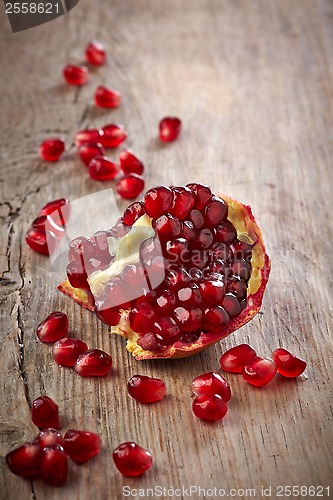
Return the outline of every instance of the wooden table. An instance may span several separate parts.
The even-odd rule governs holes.
[[[203,488],[254,489],[261,499],[261,487],[273,486],[271,498],[278,498],[276,486],[332,485],[332,315],[332,108],[333,4],[328,0],[176,1],[145,0],[81,2],[71,13],[45,25],[13,35],[1,4],[1,41],[1,236],[0,240],[1,276],[1,499],[121,499],[123,485],[133,488],[199,486]],[[130,130],[127,143],[146,163],[146,187],[161,183],[180,184],[195,180],[209,183],[214,188],[251,205],[264,234],[273,267],[261,314],[229,338],[197,356],[178,361],[137,362],[125,351],[123,339],[110,337],[106,326],[55,289],[49,260],[29,250],[23,235],[41,207],[48,201],[63,196],[73,199],[114,185],[92,182],[72,149],[65,159],[54,165],[42,162],[37,155],[38,144],[47,136],[62,134],[70,145],[76,129],[121,122]],[[41,394],[47,394],[59,402],[64,428],[84,428],[99,432],[103,441],[102,454],[82,467],[71,465],[68,483],[61,490],[22,480],[8,472],[3,457],[9,450],[34,436],[36,430],[30,420],[30,402]],[[308,360],[307,377],[287,381],[279,377],[263,390],[250,387],[238,375],[227,375],[234,393],[225,420],[212,426],[196,419],[191,412],[190,382],[203,371],[219,370],[219,357],[229,346],[248,341],[265,356],[280,344]],[[52,361],[51,348],[37,341],[35,327],[49,312],[60,309],[68,314],[71,330],[91,345],[111,353],[115,364],[112,376],[99,380],[83,380],[71,370],[60,368]],[[78,91],[63,84],[61,72],[65,63],[82,61],[85,43],[95,37],[108,47],[108,66],[93,71],[89,84]],[[152,451],[155,466],[139,480],[124,479],[113,466],[112,449],[124,440],[134,440]],[[125,383],[136,372],[162,377],[168,385],[168,397],[158,405],[140,406],[126,394]],[[91,102],[96,85],[105,83],[123,92],[123,106],[114,112],[97,111]],[[156,141],[158,120],[169,113],[182,117],[184,129],[180,140],[166,147]],[[245,498],[247,492],[237,491],[235,498]]]

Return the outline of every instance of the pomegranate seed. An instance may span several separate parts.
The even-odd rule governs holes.
[[[64,448],[69,457],[77,464],[82,464],[86,462],[92,458],[99,453],[101,446],[101,440],[99,435],[95,433],[87,431],[70,429],[64,434]]]
[[[174,312],[174,316],[181,329],[186,332],[190,332],[198,329],[202,326],[203,322],[203,316],[202,311],[198,308],[193,307],[184,305],[176,308]]]
[[[192,404],[192,409],[195,416],[201,419],[208,420],[219,420],[223,418],[226,414],[228,409],[226,403],[219,394],[212,395],[202,394],[195,397]]]
[[[154,333],[150,332],[139,337],[137,341],[137,345],[141,347],[142,349],[150,351],[161,351],[165,348],[164,347],[160,341],[159,343],[159,341]]]
[[[195,229],[200,229],[204,224],[204,218],[201,212],[197,209],[192,209],[188,215],[188,219],[193,225]]]
[[[181,120],[176,117],[165,117],[160,121],[159,126],[159,136],[161,141],[166,142],[170,142],[175,141],[178,137],[180,133],[181,127]]]
[[[184,221],[183,224],[183,226],[181,232],[181,236],[183,237],[188,241],[193,241],[196,237],[196,232],[194,228],[194,224],[192,222],[188,221]]]
[[[136,400],[141,403],[147,404],[156,402],[162,400],[166,394],[166,388],[165,384],[161,379],[140,375],[135,375],[127,382],[127,388],[130,395]]]
[[[157,309],[159,314],[163,315],[171,312],[175,309],[176,299],[175,294],[168,290],[163,290],[163,291],[159,293],[156,299],[155,305]]]
[[[173,290],[177,290],[185,286],[190,282],[191,278],[187,271],[181,268],[180,268],[176,270],[172,270],[168,275],[166,279],[166,285],[172,289]]]
[[[297,377],[303,373],[307,365],[305,361],[299,358],[292,354],[287,350],[282,348],[278,348],[273,352],[272,357],[276,364],[278,373],[284,376],[289,378],[293,378]]]
[[[135,202],[128,206],[124,212],[123,219],[124,224],[131,226],[142,216],[145,214],[145,207],[143,202],[139,201],[140,202]]]
[[[32,222],[31,227],[32,228],[46,233],[46,224],[48,228],[52,228],[52,232],[54,236],[58,239],[60,239],[65,235],[64,230],[62,227],[56,226],[51,216],[44,215],[40,215]],[[48,239],[50,236],[50,234],[48,230]]]
[[[142,177],[138,175],[134,174],[127,174],[120,178],[117,182],[116,188],[118,193],[122,198],[129,199],[134,199],[143,191],[145,183]]]
[[[117,124],[109,124],[102,128],[103,135],[100,141],[104,147],[110,148],[114,148],[118,147],[121,143],[125,141],[127,137],[127,133],[123,125]]]
[[[139,445],[133,442],[125,442],[120,445],[114,449],[113,454],[113,459],[116,466],[119,471],[123,476],[128,477],[136,477],[141,475],[152,466],[152,457],[150,453]]]
[[[68,471],[68,461],[67,456],[62,446],[58,444],[54,444],[44,448],[42,454],[40,465],[39,473],[42,480],[48,484],[54,486],[59,486],[63,485],[66,480]]]
[[[103,376],[107,375],[110,371],[112,366],[112,358],[108,354],[101,350],[97,349],[91,349],[81,354],[78,358],[74,366],[74,370],[81,376],[87,377],[94,376]]]
[[[230,401],[231,395],[231,391],[230,386],[227,380],[219,374],[215,372],[209,372],[201,375],[195,378],[192,383],[192,391],[196,396],[203,395],[207,395],[212,396],[217,393],[226,402]]]
[[[52,254],[55,249],[57,243],[56,236],[51,232],[46,232],[45,230],[32,227],[27,232],[25,237],[27,243],[30,248],[36,252],[44,255],[48,255]]]
[[[144,270],[141,264],[128,264],[122,269],[121,276],[122,280],[126,283],[130,283],[132,288],[135,290],[142,289],[146,286],[146,279],[144,274]]]
[[[227,291],[232,293],[238,298],[236,299],[242,300],[246,298],[247,294],[247,289],[246,284],[238,277],[240,276],[232,276],[229,280],[227,286]]]
[[[231,348],[224,353],[220,359],[220,364],[223,370],[230,372],[237,373],[242,373],[244,366],[250,363],[256,356],[256,352],[250,345],[246,344],[241,344]]]
[[[166,215],[162,215],[153,221],[153,226],[159,237],[161,241],[164,241],[172,239],[178,236],[181,232],[182,226],[180,221],[169,214],[164,214]]]
[[[222,330],[227,325],[229,321],[229,317],[227,313],[223,307],[219,306],[213,306],[206,310],[204,316],[204,327],[209,331],[217,332]]]
[[[67,277],[72,287],[76,288],[89,289],[89,286],[87,282],[87,274],[85,270],[83,269],[81,264],[78,264],[74,262],[70,262],[67,266],[66,269]]]
[[[167,241],[164,254],[167,258],[170,263],[180,263],[187,262],[188,256],[188,242],[183,238],[177,238],[173,240],[168,242]]]
[[[88,63],[99,66],[104,64],[106,60],[106,53],[104,47],[100,42],[94,40],[90,42],[87,45],[85,52],[86,59]]]
[[[66,82],[72,85],[80,86],[86,84],[88,80],[89,76],[89,72],[87,67],[80,65],[73,64],[69,64],[64,68],[63,73],[63,75]]]
[[[36,333],[39,339],[43,342],[54,342],[59,339],[66,336],[68,329],[68,319],[66,314],[58,311],[55,311],[48,316],[45,320],[39,324],[37,328]]]
[[[150,217],[155,219],[168,212],[172,205],[173,201],[173,193],[171,189],[165,186],[159,186],[148,190],[145,195],[144,200],[147,215]]]
[[[64,337],[55,343],[53,349],[53,358],[56,362],[58,364],[62,366],[73,366],[76,362],[79,355],[84,352],[88,350],[86,343],[81,340],[68,337]]]
[[[156,336],[157,340],[163,345],[170,345],[179,339],[180,335],[180,330],[176,322],[170,317],[159,317],[155,322],[153,328],[153,332]]]
[[[118,308],[104,308],[100,310],[95,306],[95,312],[99,319],[109,326],[115,326],[119,324],[121,316]]]
[[[252,272],[251,266],[245,259],[241,259],[234,262],[231,268],[233,274],[237,275],[242,279],[246,281],[248,281],[251,275],[251,270]]]
[[[41,144],[39,148],[39,154],[42,159],[46,161],[53,162],[57,161],[63,153],[65,149],[65,144],[64,139],[60,138],[51,138],[44,140]]]
[[[31,410],[32,422],[38,427],[42,429],[49,428],[59,428],[59,413],[58,406],[50,397],[46,396],[40,396],[33,401]]]
[[[222,304],[224,308],[227,312],[230,317],[233,317],[238,316],[242,309],[242,308],[236,297],[231,293],[227,292],[229,293],[226,293],[224,298]]]
[[[211,190],[207,185],[196,183],[192,183],[187,185],[187,186],[195,195],[195,202],[194,207],[199,210],[202,210],[206,205],[212,196],[212,194]]]
[[[223,200],[216,197],[212,197],[206,206],[205,211],[205,221],[208,227],[213,227],[225,220],[227,216],[228,212],[228,206]]]
[[[144,166],[142,162],[137,158],[131,150],[127,149],[126,149],[121,152],[119,156],[120,166],[121,168],[125,174],[134,173],[138,175],[142,175],[144,170]]]
[[[192,305],[196,306],[201,304],[202,302],[202,297],[199,288],[196,284],[191,284],[187,286],[178,290],[177,295],[178,300],[180,304]]]
[[[124,236],[130,231],[131,227],[129,227],[122,222],[121,222],[117,224],[110,229],[110,236],[117,239],[118,238],[120,238]]]
[[[85,143],[80,146],[79,145],[78,152],[79,156],[83,163],[87,166],[89,166],[90,161],[94,158],[98,156],[103,156],[105,155],[105,151],[102,145],[97,143]]]
[[[129,314],[129,320],[131,329],[135,332],[140,333],[148,333],[154,323],[155,319],[155,313],[153,308],[148,302],[143,302],[138,304],[132,308]]]
[[[42,449],[46,447],[51,445],[58,444],[63,447],[63,439],[60,433],[56,429],[52,428],[47,428],[41,431],[40,431],[36,437],[33,442],[39,445]]]
[[[199,286],[203,301],[206,304],[216,305],[221,304],[225,293],[225,284],[221,281],[217,281],[205,280],[207,281],[199,282]]]
[[[215,227],[214,232],[214,240],[218,242],[224,243],[228,245],[232,244],[236,239],[237,237],[237,232],[233,225],[232,225],[230,221],[226,220],[225,221]]]
[[[117,91],[113,89],[108,88],[104,86],[98,86],[95,92],[95,104],[100,107],[105,108],[116,108],[120,106],[121,102],[121,94]]]
[[[102,181],[113,180],[116,176],[119,171],[119,167],[106,156],[97,156],[89,161],[89,174],[92,179]]]
[[[52,201],[48,203],[40,210],[39,215],[42,216],[50,216],[53,222],[56,226],[64,226],[68,220],[70,216],[71,207],[69,202],[66,198],[57,199]]]
[[[192,244],[193,248],[201,250],[206,249],[207,249],[212,245],[213,241],[213,234],[211,230],[207,228],[203,228],[198,231],[195,239]]]
[[[36,476],[39,472],[39,467],[40,461],[42,454],[42,450],[38,444],[32,442],[28,442],[17,448],[13,450],[6,455],[6,462],[11,472],[16,475],[22,477],[31,477]]]
[[[274,377],[277,371],[276,363],[270,358],[262,358],[257,356],[245,364],[242,373],[244,380],[253,385],[257,387],[261,387],[267,385]]]
[[[178,187],[173,189],[174,200],[172,206],[169,211],[173,215],[177,218],[181,220],[185,219],[191,209],[193,208],[195,200],[195,196],[189,188],[185,187]]]
[[[88,143],[91,144],[102,144],[102,146],[106,146],[105,145],[102,141],[102,137],[104,140],[104,133],[102,129],[86,129],[78,131],[75,135],[74,142],[77,147],[79,147],[83,145]]]

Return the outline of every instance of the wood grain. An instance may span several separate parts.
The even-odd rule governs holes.
[[[81,2],[71,13],[44,26],[12,35],[1,4],[1,146],[0,211],[1,321],[0,367],[1,375],[1,456],[0,499],[121,499],[124,484],[133,488],[197,486],[204,488],[256,488],[259,499],[261,486],[292,485],[332,485],[332,238],[332,104],[333,8],[330,0],[175,1],[148,0]],[[231,337],[195,357],[178,361],[135,362],[126,351],[121,338],[110,338],[108,331],[89,311],[85,311],[57,292],[48,260],[28,250],[23,234],[43,204],[62,195],[74,199],[110,186],[91,181],[72,150],[58,165],[45,165],[37,156],[37,146],[45,136],[62,133],[70,145],[76,129],[114,121],[124,123],[130,131],[127,143],[145,162],[147,187],[160,183],[177,184],[196,180],[210,183],[213,188],[251,205],[264,234],[273,267],[261,314]],[[63,489],[51,489],[36,480],[32,483],[16,478],[7,470],[3,456],[11,449],[37,432],[30,422],[29,409],[32,399],[45,392],[60,404],[64,427],[85,428],[101,433],[104,445],[100,456],[82,467],[70,467],[70,479]],[[265,356],[280,344],[308,360],[307,376],[289,382],[277,377],[268,387],[258,390],[247,385],[237,376],[227,376],[234,391],[228,414],[221,424],[209,425],[194,418],[191,412],[190,381],[203,371],[217,370],[219,356],[228,347],[247,340]],[[91,346],[107,350],[114,358],[113,375],[103,380],[84,380],[52,363],[51,348],[36,341],[35,327],[50,311],[59,309],[68,312],[71,329]],[[67,61],[82,61],[83,46],[93,37],[105,42],[110,57],[107,66],[92,72],[90,84],[78,91],[64,85],[60,71]],[[124,479],[112,464],[112,448],[126,440],[133,440],[150,449],[156,464],[141,480]],[[162,377],[168,385],[168,397],[158,405],[140,406],[127,396],[124,383],[136,372]],[[98,112],[92,105],[93,88],[102,82],[122,91],[124,106],[113,112]],[[162,147],[156,140],[157,121],[165,114],[178,114],[184,122],[184,132],[178,142]]]

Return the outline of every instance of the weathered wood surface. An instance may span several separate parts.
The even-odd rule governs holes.
[[[44,26],[12,35],[1,3],[1,201],[0,251],[2,340],[0,346],[1,400],[1,499],[122,499],[122,485],[146,488],[156,485],[176,487],[195,485],[205,488],[256,488],[259,499],[261,485],[329,485],[332,480],[332,299],[332,106],[333,6],[329,0],[175,1],[148,0],[81,2],[70,14]],[[77,159],[70,155],[57,165],[45,165],[36,154],[38,144],[48,135],[63,133],[69,144],[77,128],[118,121],[129,127],[128,143],[145,161],[147,187],[159,183],[173,184],[199,180],[251,205],[262,229],[274,267],[260,316],[220,344],[192,358],[178,361],[137,362],[126,352],[121,338],[110,338],[108,331],[94,316],[59,294],[55,288],[47,259],[28,250],[24,240],[25,231],[41,206],[50,200],[64,195],[73,199],[106,187],[90,180]],[[64,427],[85,428],[100,432],[104,445],[100,456],[82,467],[71,466],[69,483],[63,489],[51,489],[36,480],[31,484],[13,476],[4,465],[4,454],[36,433],[28,415],[31,400],[45,392],[60,404]],[[307,378],[287,382],[278,377],[266,388],[259,390],[246,385],[239,376],[228,376],[234,392],[227,417],[215,426],[196,420],[191,413],[190,381],[204,371],[218,369],[218,358],[227,347],[247,340],[265,356],[280,344],[308,359]],[[101,380],[85,380],[53,364],[49,347],[38,342],[34,332],[37,323],[56,308],[67,312],[72,329],[93,347],[99,347],[111,353],[115,362],[112,376]],[[60,70],[67,61],[81,61],[84,44],[94,36],[107,44],[109,65],[94,72],[90,83],[79,92],[63,84]],[[125,440],[135,440],[150,449],[156,462],[153,468],[139,480],[123,479],[112,464],[111,449]],[[168,385],[168,398],[150,407],[137,405],[126,393],[125,381],[136,372],[162,377]],[[115,112],[98,112],[92,105],[93,90],[98,83],[110,84],[124,93],[124,105]],[[177,114],[183,119],[184,129],[181,140],[164,148],[155,141],[157,121],[165,114]]]

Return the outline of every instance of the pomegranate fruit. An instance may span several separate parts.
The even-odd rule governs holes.
[[[297,377],[303,373],[307,365],[305,361],[299,358],[292,354],[287,350],[282,348],[278,348],[272,353],[272,357],[277,367],[277,372],[285,377],[292,378]]]
[[[58,364],[62,366],[68,366],[73,367],[78,359],[79,355],[88,350],[87,344],[81,340],[73,338],[68,337],[64,337],[59,340],[54,344],[53,351],[53,358],[56,362]]]
[[[36,333],[39,339],[43,342],[54,342],[66,336],[68,329],[68,318],[66,314],[59,311],[56,311],[52,313],[39,324],[37,328]]]
[[[226,403],[220,395],[216,394],[201,394],[196,396],[192,404],[192,409],[195,416],[201,419],[208,420],[219,420],[223,418],[226,414],[228,409]]]
[[[87,62],[93,65],[100,66],[104,64],[105,64],[106,58],[106,52],[104,47],[103,44],[97,41],[93,40],[87,44],[85,51],[85,55]]]
[[[127,174],[133,173],[138,175],[142,175],[144,170],[144,166],[142,162],[138,159],[132,151],[128,149],[122,150],[119,156],[120,167],[126,175]]]
[[[238,373],[242,373],[244,366],[248,364],[252,359],[256,357],[256,352],[250,345],[246,344],[240,344],[228,350],[224,353],[220,359],[220,364],[223,370],[230,372]]]
[[[270,260],[266,253],[261,232],[255,221],[250,208],[226,196],[214,195],[207,185],[192,183],[187,186],[172,187],[160,186],[148,190],[142,202],[135,202],[127,208],[123,216],[112,229],[105,229],[110,250],[102,259],[93,237],[83,245],[81,258],[70,250],[70,262],[67,268],[68,279],[57,288],[83,306],[96,312],[99,318],[111,327],[111,332],[127,337],[127,348],[137,359],[174,358],[189,356],[207,348],[233,332],[252,319],[260,309],[270,270]],[[91,257],[100,261],[100,265],[92,269],[89,263]],[[94,295],[94,306],[87,298]],[[82,269],[82,257],[86,265]],[[78,268],[81,261],[81,275]]]
[[[121,102],[121,94],[117,91],[113,89],[108,88],[104,86],[98,86],[95,92],[95,104],[100,107],[105,108],[116,108],[120,106]]]
[[[152,457],[150,453],[145,449],[139,445],[133,442],[125,442],[120,445],[114,449],[113,454],[113,459],[116,466],[119,471],[123,476],[128,477],[136,477],[141,475],[152,466]]]
[[[57,162],[60,157],[63,153],[65,149],[65,144],[64,139],[60,138],[51,138],[44,140],[41,144],[39,148],[39,154],[42,159],[46,161],[53,162]]]
[[[101,130],[102,134],[100,142],[104,147],[109,148],[114,148],[118,147],[121,143],[125,141],[127,137],[127,133],[123,125],[117,124],[109,124],[104,126]]]
[[[70,429],[64,434],[64,448],[69,457],[77,464],[82,464],[86,462],[92,458],[99,453],[101,445],[101,440],[99,435],[95,433],[87,431]]]
[[[159,136],[161,141],[166,142],[170,142],[175,141],[178,137],[180,133],[181,127],[181,120],[176,117],[165,117],[160,121],[159,126]]]
[[[270,358],[263,358],[256,356],[245,365],[242,372],[242,375],[245,381],[257,387],[261,387],[267,385],[274,377],[277,371],[276,363]]]
[[[80,65],[73,64],[70,64],[66,65],[63,71],[63,75],[66,82],[72,85],[79,86],[86,84],[88,80],[89,76],[89,72],[87,67]]]
[[[46,396],[40,396],[33,401],[31,411],[32,422],[41,429],[50,428],[59,428],[59,411],[58,406],[50,397]]]
[[[42,480],[48,484],[52,486],[59,486],[63,485],[66,480],[68,471],[68,459],[66,454],[62,446],[58,444],[53,444],[48,446],[47,446],[42,450],[42,454],[39,469],[39,475]]]
[[[108,354],[101,350],[97,349],[92,349],[84,352],[78,357],[74,365],[74,370],[81,376],[87,377],[94,376],[103,376],[107,375],[110,371],[112,366],[112,358]]]
[[[128,393],[135,399],[139,402],[144,404],[157,402],[164,398],[166,394],[166,388],[165,384],[161,379],[140,375],[135,375],[128,381],[127,385]]]
[[[203,394],[211,396],[217,394],[223,398],[224,402],[228,402],[231,397],[231,391],[230,386],[227,380],[219,374],[214,372],[209,372],[201,375],[195,378],[192,383],[192,392],[197,396],[203,395]]]

